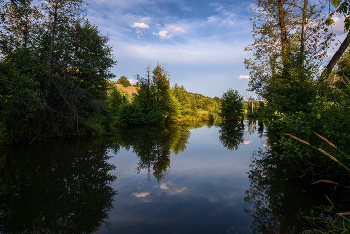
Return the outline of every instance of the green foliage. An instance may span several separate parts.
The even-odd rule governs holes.
[[[29,72],[32,68],[40,66],[31,59],[31,55],[29,49],[21,49],[7,57],[0,65],[0,122],[2,126],[3,135],[2,136],[10,142],[18,137],[23,137],[31,131],[36,122],[37,114],[45,109],[46,105],[43,99],[44,95],[42,90],[40,89],[40,85],[36,80],[34,75]]]
[[[109,105],[110,107],[113,111],[113,113],[117,113],[117,111],[119,107],[122,103],[128,102],[127,98],[122,94],[120,90],[119,90],[114,86],[110,94],[109,101]]]
[[[7,25],[0,33],[0,53],[2,57],[0,62],[1,72],[0,78],[1,86],[0,108],[6,115],[2,116],[0,125],[3,131],[0,135],[10,141],[17,140],[42,138],[70,134],[84,134],[92,128],[101,130],[98,123],[92,123],[92,118],[96,121],[106,121],[101,114],[105,107],[104,103],[107,97],[108,80],[115,76],[108,70],[117,62],[113,59],[111,48],[107,45],[108,37],[101,36],[96,26],[90,24],[87,20],[83,20],[80,16],[82,1],[61,0],[63,1],[47,1],[41,4],[30,1],[12,1],[5,6],[6,13],[3,17],[3,24]]]
[[[268,121],[269,129],[277,135],[280,139],[273,144],[277,150],[276,156],[282,159],[287,158],[292,159],[294,163],[298,165],[300,172],[305,175],[311,176],[313,181],[326,178],[335,180],[339,182],[346,182],[350,174],[341,167],[335,162],[326,157],[319,151],[314,149],[321,148],[342,162],[347,166],[350,164],[350,160],[336,149],[325,142],[320,140],[314,133],[314,132],[326,138],[331,142],[336,142],[338,148],[347,155],[350,155],[350,150],[348,146],[350,131],[348,127],[348,118],[335,102],[328,101],[323,97],[318,96],[315,102],[310,104],[312,111],[308,114],[301,112],[291,114],[285,113],[275,112],[271,119]],[[299,142],[292,138],[284,135],[286,133],[290,134],[302,140],[315,147],[315,148],[308,146],[303,142]],[[338,172],[345,171],[342,173]]]
[[[308,103],[312,102],[317,93],[317,89],[311,75],[306,70],[302,70],[296,66],[292,66],[282,74],[275,74],[270,82],[269,81],[266,87],[266,92],[262,95],[269,103],[268,107],[273,110],[277,110],[284,113],[289,112],[293,113],[294,112],[302,111],[308,113],[310,112],[310,105]]]
[[[237,90],[234,90],[230,89],[224,93],[222,97],[221,108],[221,116],[225,118],[227,120],[231,120],[238,119],[242,116],[243,112],[243,97],[239,94]]]
[[[123,85],[123,87],[127,87],[132,85],[131,84],[127,77],[126,78],[123,74],[118,80],[116,83],[119,84]]]
[[[170,82],[168,78],[168,74],[164,67],[158,64],[153,70],[152,75],[149,67],[147,69],[147,78],[144,78],[137,75],[139,87],[133,97],[131,103],[122,105],[119,109],[117,115],[120,122],[130,125],[141,124],[148,124],[160,122],[164,122],[182,120],[205,120],[218,121],[219,104],[220,100],[219,98],[214,99],[195,93],[187,92],[185,88],[176,84],[172,87],[170,87]]]

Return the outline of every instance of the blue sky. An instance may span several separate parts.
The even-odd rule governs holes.
[[[119,63],[111,69],[116,76],[115,81],[122,75],[128,77],[131,82],[136,74],[145,76],[145,69],[149,64],[152,69],[159,63],[166,64],[166,69],[170,75],[170,81],[172,86],[176,83],[183,85],[189,91],[212,97],[216,96],[220,97],[230,88],[238,90],[241,95],[245,96],[248,86],[249,72],[244,67],[243,60],[252,56],[251,52],[245,52],[244,48],[253,42],[252,33],[252,23],[249,19],[253,16],[249,9],[253,7],[252,0],[107,0],[86,0],[90,3],[86,8],[86,16],[92,24],[97,25],[102,35],[109,34],[114,56]],[[333,44],[344,40],[344,17],[335,16],[335,23],[330,30],[338,35]],[[338,46],[328,51],[329,56],[333,55]],[[328,62],[329,58],[324,61],[323,66]],[[255,96],[252,92],[249,96]]]
[[[186,1],[182,0],[89,0],[86,13],[87,17],[91,23],[97,25],[102,35],[109,34],[114,56],[119,63],[111,69],[118,79],[122,74],[132,80],[136,74],[144,75],[148,63],[153,70],[157,63],[166,64],[166,69],[169,73],[171,85],[177,83],[184,86],[188,91],[199,93],[211,97],[220,96],[230,88],[237,89],[243,96],[248,88],[248,73],[243,64],[244,59],[251,56],[250,52],[245,52],[244,48],[253,41],[250,32],[252,28],[250,8],[252,4],[251,0],[240,1],[236,0],[227,1],[221,0],[217,1],[197,0]]]

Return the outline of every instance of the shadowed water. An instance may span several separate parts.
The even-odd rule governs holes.
[[[320,191],[289,177],[288,165],[282,165],[280,161],[273,159],[266,145],[268,140],[264,133],[264,127],[261,122],[251,120],[243,122],[233,122],[215,126],[209,123],[177,124],[120,129],[116,134],[104,137],[73,139],[38,144],[30,147],[17,147],[5,150],[0,155],[0,233],[150,233],[240,233],[300,233],[304,228],[308,228],[308,222],[304,217],[309,214],[312,207],[324,202],[324,195]]]

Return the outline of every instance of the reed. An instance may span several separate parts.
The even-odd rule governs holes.
[[[297,140],[302,143],[309,145],[311,145],[309,143],[303,140],[299,139],[299,138],[294,136],[290,134],[284,133],[284,135],[290,136],[292,138]]]
[[[302,143],[309,145],[315,149],[316,149],[324,154],[336,162],[343,167],[348,171],[350,172],[350,169],[337,159],[333,156],[327,152],[320,148],[316,148],[315,146],[311,145],[307,142],[296,137],[290,134],[284,133],[284,135],[290,136],[292,138],[297,140]],[[336,149],[343,155],[347,157],[348,157],[332,143],[324,137],[314,132],[315,134],[330,145],[334,147]]]
[[[320,135],[315,132],[313,133],[323,140],[333,147],[337,149],[338,149],[336,146],[324,137]]]

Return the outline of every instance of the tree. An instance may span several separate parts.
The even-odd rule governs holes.
[[[244,63],[247,69],[250,70],[250,77],[249,86],[251,91],[256,91],[260,96],[264,97],[268,83],[272,80],[275,74],[280,74],[287,80],[290,75],[289,67],[293,64],[298,64],[299,68],[303,68],[305,64],[314,64],[312,71],[317,74],[320,61],[318,60],[324,57],[327,47],[330,45],[322,41],[326,37],[331,36],[323,31],[325,18],[322,14],[325,4],[321,2],[317,5],[306,0],[291,1],[281,0],[255,0],[256,8],[252,10],[255,15],[253,19],[253,34],[254,42],[245,49],[253,52],[254,59],[246,59]]]
[[[117,62],[112,58],[111,49],[107,44],[109,38],[99,34],[97,27],[80,17],[83,1],[77,0],[48,0],[39,5],[27,0],[14,0],[6,4],[6,10],[2,22],[5,29],[1,31],[0,38],[1,71],[0,82],[5,85],[1,90],[1,110],[7,113],[14,112],[8,104],[17,95],[21,95],[22,100],[40,102],[40,105],[28,105],[41,107],[29,112],[23,107],[20,115],[16,115],[16,123],[28,122],[28,126],[24,128],[8,124],[13,115],[4,116],[3,121],[7,133],[12,132],[18,138],[25,136],[31,138],[59,135],[67,133],[80,135],[80,129],[89,129],[89,119],[94,118],[104,107],[104,101],[107,97],[107,81],[115,76],[108,70]],[[21,78],[21,83],[28,83],[22,91],[13,96],[14,89],[9,81],[11,76]],[[18,105],[22,105],[16,98]]]
[[[151,78],[151,70],[149,66],[146,69],[147,78],[143,78],[138,75],[135,76],[140,86],[136,95],[134,93],[133,102],[130,104],[121,105],[119,115],[120,113],[120,120],[125,123],[130,124],[149,124],[159,122],[161,122],[175,118],[179,115],[178,109],[179,105],[175,97],[171,97],[170,92],[170,82],[167,76],[167,71],[165,71],[164,67],[158,64],[153,71],[153,75]]]
[[[221,116],[225,118],[227,120],[232,120],[239,119],[243,114],[243,96],[240,95],[237,90],[234,90],[230,89],[224,93],[222,97],[221,110]]]
[[[131,84],[127,77],[126,77],[123,75],[118,79],[117,84],[120,84],[124,86],[122,87],[126,87],[131,86]]]
[[[158,111],[162,113],[162,115],[166,118],[170,109],[169,103],[170,101],[170,82],[168,78],[167,77],[168,73],[164,68],[164,67],[158,64],[157,65],[152,72],[153,74],[152,78],[153,86],[152,84],[153,89],[152,90],[155,96],[155,106]]]

